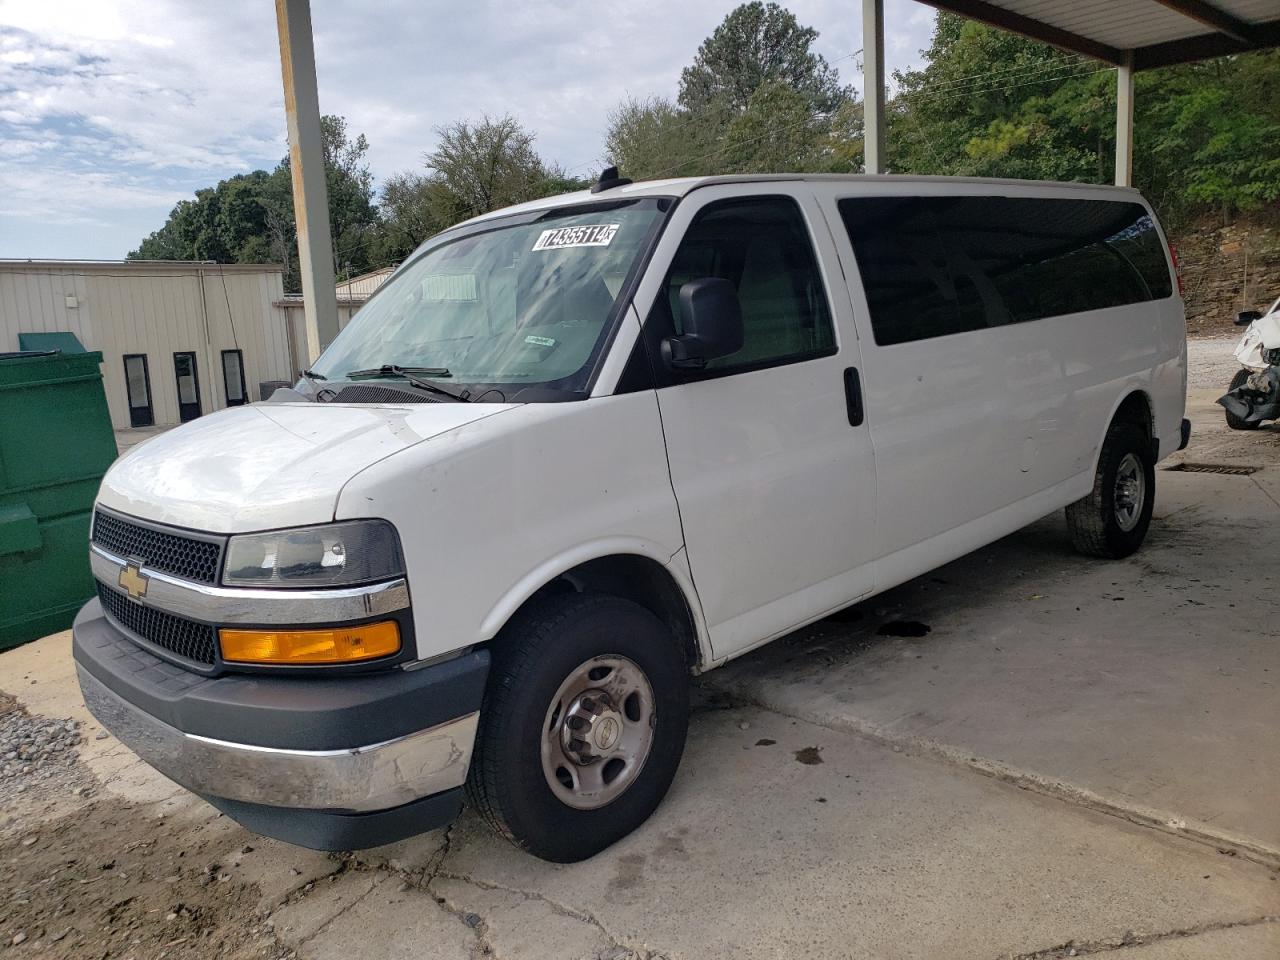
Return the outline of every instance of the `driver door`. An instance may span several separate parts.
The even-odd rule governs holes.
[[[859,412],[859,351],[846,294],[830,295],[843,278],[823,266],[837,263],[829,232],[817,206],[801,185],[775,183],[699,190],[680,205],[669,232],[680,238],[646,323],[651,346],[655,331],[681,332],[677,301],[682,284],[703,277],[722,277],[736,285],[744,322],[744,345],[736,354],[710,361],[702,371],[669,370],[655,354],[653,363],[673,485],[679,506],[688,558],[717,659],[735,655],[867,594],[873,586],[875,469],[868,429]]]

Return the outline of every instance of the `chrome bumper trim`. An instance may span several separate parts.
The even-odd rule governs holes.
[[[388,582],[355,587],[328,589],[277,589],[233,588],[201,584],[152,570],[144,566],[141,571],[147,580],[146,595],[135,602],[172,614],[207,623],[270,625],[334,624],[388,614],[409,608],[408,584],[403,578]],[[128,561],[91,543],[90,564],[94,577],[112,589],[119,589],[119,578]]]
[[[96,720],[147,763],[188,790],[205,795],[277,807],[353,812],[385,810],[462,785],[466,779],[478,721],[478,712],[389,741],[354,748],[320,751],[280,749],[234,743],[183,733],[124,700],[81,667],[76,666],[84,701]]]

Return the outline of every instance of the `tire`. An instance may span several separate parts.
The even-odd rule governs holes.
[[[1155,476],[1152,446],[1144,430],[1131,422],[1113,424],[1103,444],[1091,494],[1066,507],[1066,519],[1075,548],[1083,554],[1111,559],[1128,557],[1141,546],[1149,527],[1154,502]]]
[[[1229,428],[1235,430],[1257,430],[1261,425],[1261,421],[1247,421],[1236,416],[1229,411],[1224,410],[1226,423]],[[1248,369],[1242,369],[1234,375],[1227,392],[1233,391],[1246,383],[1251,373]]]
[[[684,748],[689,714],[689,672],[683,648],[671,631],[649,611],[628,600],[596,593],[551,596],[520,612],[495,640],[491,670],[485,693],[467,787],[470,803],[503,837],[542,859],[562,863],[577,862],[596,854],[639,827],[659,805],[672,782]]]

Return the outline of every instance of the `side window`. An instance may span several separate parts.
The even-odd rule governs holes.
[[[1115,201],[983,196],[845,199],[838,206],[854,250],[866,292],[876,343],[886,345],[1164,298],[1172,294],[1164,247],[1150,215],[1138,204]]]
[[[659,300],[658,307],[666,312],[668,327],[680,332],[679,293],[683,284],[706,276],[730,280],[737,288],[744,321],[744,347],[736,354],[709,362],[707,371],[726,371],[794,362],[834,353],[835,341],[830,312],[815,254],[799,208],[793,199],[784,197],[755,197],[716,202],[703,209],[692,223],[676,253],[666,281],[667,296]]]
[[[971,271],[957,270],[945,238],[937,223],[938,201],[932,198],[872,198],[839,201],[840,213],[853,244],[868,301],[876,344],[888,345],[930,338],[986,327],[988,323],[980,288]]]

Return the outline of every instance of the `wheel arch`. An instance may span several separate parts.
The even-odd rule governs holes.
[[[1119,423],[1132,423],[1143,428],[1150,445],[1153,462],[1159,459],[1158,438],[1155,432],[1154,405],[1149,391],[1142,385],[1128,384],[1114,402],[1102,432],[1097,439],[1094,458],[1095,470],[1101,454],[1103,444],[1114,426]]]
[[[490,612],[481,625],[481,635],[490,642],[511,618],[531,603],[556,592],[597,592],[632,600],[652,613],[671,629],[685,650],[691,668],[698,670],[710,662],[709,645],[693,586],[682,569],[645,545],[630,542],[600,545],[594,550],[575,552],[541,566],[513,586]]]

